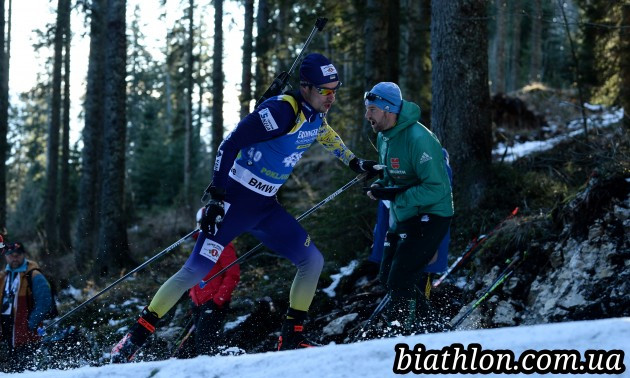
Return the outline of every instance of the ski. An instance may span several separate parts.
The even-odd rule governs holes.
[[[500,222],[487,234],[483,234],[476,237],[471,240],[466,247],[463,252],[441,277],[434,282],[432,286],[436,288],[453,272],[458,269],[470,260],[480,248],[479,247],[498,230],[503,227],[504,224],[518,213],[519,207],[516,207],[507,217]]]

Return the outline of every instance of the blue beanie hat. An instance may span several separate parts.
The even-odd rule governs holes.
[[[370,92],[366,92],[364,97],[365,99],[365,106],[374,105],[383,110],[392,113],[400,113],[402,105],[402,97],[400,89],[397,84],[390,82],[380,82],[374,86]]]
[[[317,86],[332,82],[339,81],[337,70],[330,61],[329,59],[322,55],[317,53],[311,53],[306,56],[303,61],[300,68],[300,80],[311,83]]]

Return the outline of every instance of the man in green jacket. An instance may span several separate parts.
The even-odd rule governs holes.
[[[387,233],[385,248],[379,274],[392,299],[384,313],[393,330],[393,335],[414,333],[416,305],[427,308],[426,303],[418,304],[416,300],[425,300],[417,293],[423,287],[419,281],[424,268],[430,262],[449,228],[454,209],[450,180],[444,164],[442,147],[436,136],[419,122],[421,110],[417,104],[403,100],[398,85],[390,82],[380,82],[365,94],[366,117],[377,136],[379,163],[385,166],[383,178],[374,182],[367,193],[370,199],[391,200],[390,213],[391,225]]]

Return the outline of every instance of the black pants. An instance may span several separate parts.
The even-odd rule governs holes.
[[[451,217],[442,217],[431,214],[422,214],[394,225],[387,233],[387,241],[384,251],[380,271],[380,279],[389,291],[393,299],[402,298],[416,298],[418,288],[423,291],[426,280],[426,276],[422,274],[424,269],[435,254],[442,240],[450,227]]]
[[[222,309],[206,304],[199,306],[194,309],[195,323],[195,331],[194,335],[195,351],[196,355],[208,355],[213,354],[215,348],[220,345],[222,335],[221,331],[226,315],[228,303],[225,303]]]
[[[2,331],[2,337],[0,340],[0,372],[9,373],[15,373],[22,372],[27,369],[36,367],[35,352],[40,343],[28,344],[17,348],[13,348],[11,339],[13,332],[13,316],[0,315],[0,319]]]

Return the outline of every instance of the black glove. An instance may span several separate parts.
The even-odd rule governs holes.
[[[408,188],[400,187],[383,187],[379,185],[368,187],[364,187],[363,189],[366,193],[371,191],[372,196],[376,198],[381,200],[385,200],[394,201],[397,194],[403,192]]]
[[[211,185],[206,189],[206,193],[209,193],[212,198],[204,208],[200,224],[201,231],[208,237],[214,235],[220,226],[224,216],[225,216],[224,206],[225,190]]]
[[[349,166],[354,172],[359,173],[363,173],[368,172],[368,179],[372,178],[378,175],[382,177],[382,168],[378,164],[378,162],[370,160],[365,160],[355,157],[349,162]]]

